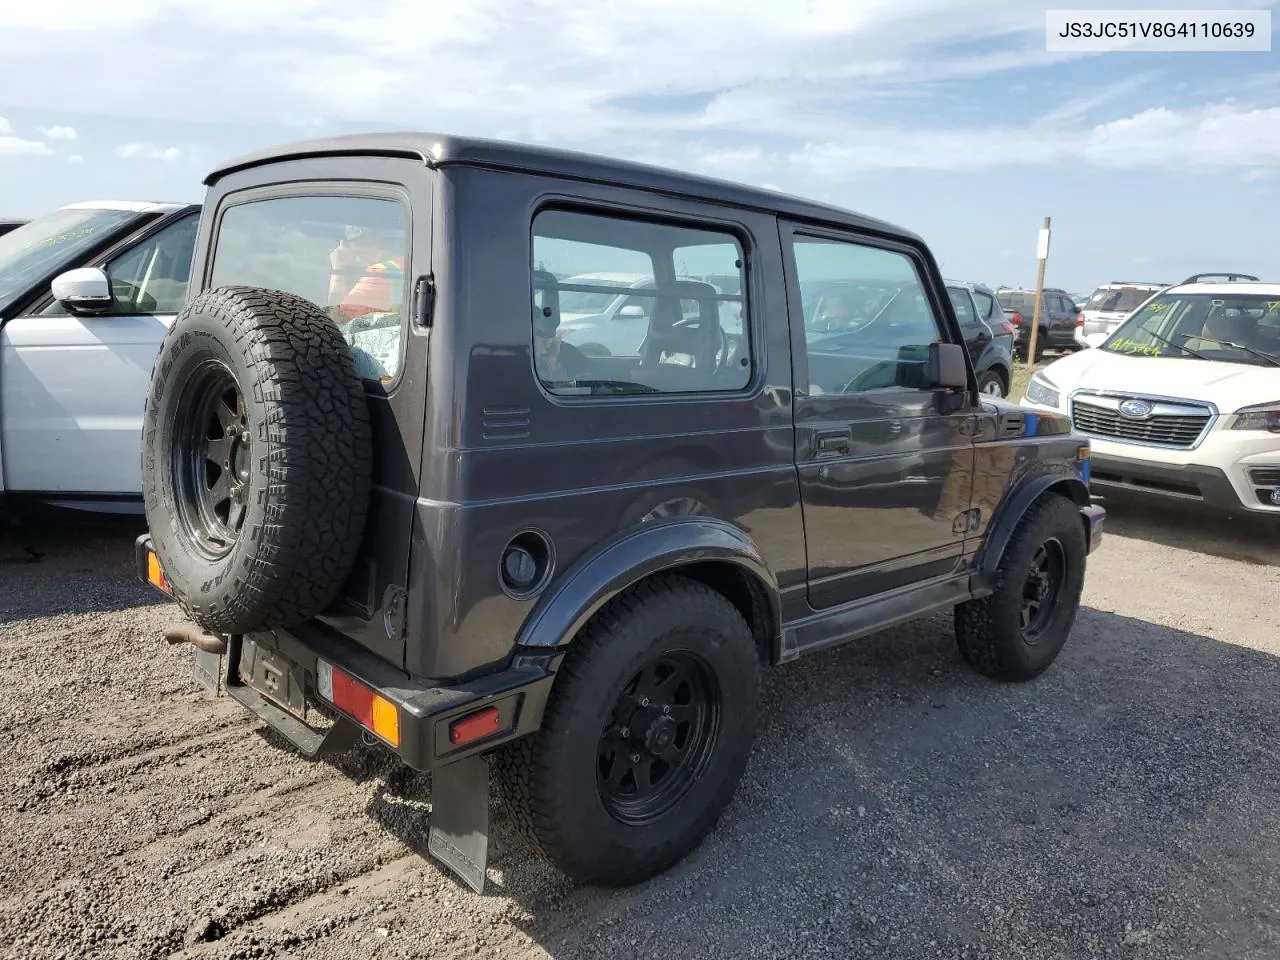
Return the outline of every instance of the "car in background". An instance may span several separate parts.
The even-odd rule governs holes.
[[[1076,328],[1076,339],[1081,347],[1092,347],[1102,342],[1131,314],[1151,297],[1168,287],[1168,283],[1136,282],[1110,282],[1097,287],[1080,309],[1083,315],[1084,323]]]
[[[0,492],[6,499],[27,498],[58,505],[104,512],[141,512],[141,427],[150,373],[166,331],[184,302],[199,218],[199,205],[101,201],[73,204],[35,219],[0,238]]]
[[[946,288],[973,363],[980,393],[990,396],[1005,397],[1009,394],[1013,361],[1013,348],[1016,329],[1005,317],[994,293],[983,284],[946,280]]]
[[[638,356],[649,329],[650,317],[658,302],[653,275],[619,272],[595,272],[571,276],[557,281],[561,322],[557,332],[560,339],[578,348],[584,355],[593,357]],[[721,299],[718,307],[721,331],[728,337],[741,337],[740,294],[736,279],[732,278],[734,289],[725,289],[726,278],[685,276],[678,279],[710,284]],[[699,316],[701,308],[699,301],[693,298],[680,301],[681,319],[687,322]]]
[[[1075,431],[1090,437],[1092,486],[1095,490],[1118,489],[1184,502],[1196,502],[1228,512],[1280,515],[1280,284],[1242,280],[1212,281],[1217,275],[1196,275],[1151,297],[1098,347],[1058,360],[1033,375],[1021,403],[1026,409],[1070,414]]]
[[[12,231],[25,224],[28,221],[20,219],[10,219],[0,218],[0,237]]]
[[[1039,321],[1040,327],[1036,343],[1036,360],[1040,359],[1046,349],[1073,351],[1080,348],[1075,333],[1077,327],[1084,321],[1067,291],[1057,288],[1043,288]],[[996,292],[996,298],[1018,332],[1015,341],[1015,351],[1024,358],[1029,347],[1031,328],[1035,315],[1036,294],[1034,290],[1001,287]]]
[[[1071,295],[1071,300],[1078,310],[1083,310],[1084,306],[1090,299],[1089,295]]]

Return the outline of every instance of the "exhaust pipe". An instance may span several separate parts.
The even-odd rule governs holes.
[[[222,638],[204,631],[193,623],[185,622],[169,626],[163,631],[163,635],[167,642],[174,645],[188,643],[205,653],[220,655],[225,654],[227,649],[226,641]]]

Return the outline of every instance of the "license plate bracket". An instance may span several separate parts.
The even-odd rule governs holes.
[[[237,674],[241,683],[252,688],[299,720],[306,722],[307,707],[305,675],[301,668],[278,652],[264,647],[246,637],[242,641]]]

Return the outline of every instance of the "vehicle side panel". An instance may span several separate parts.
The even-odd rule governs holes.
[[[675,516],[694,514],[719,519],[746,531],[776,576],[782,595],[803,603],[806,554],[794,459],[786,298],[781,284],[766,282],[783,274],[775,219],[766,215],[619,188],[452,165],[441,171],[438,208],[444,235],[436,251],[442,266],[430,374],[436,406],[428,419],[418,520],[420,539],[414,543],[411,623],[421,623],[421,638],[439,638],[435,643],[411,640],[405,667],[413,674],[446,679],[503,662],[537,599],[514,599],[502,592],[498,567],[506,544],[523,530],[539,530],[554,547],[551,587],[591,549],[640,524],[658,507]],[[541,206],[585,204],[595,212],[664,217],[735,232],[746,251],[756,375],[748,389],[736,393],[614,398],[563,398],[544,392],[533,372],[530,275],[532,218]]]

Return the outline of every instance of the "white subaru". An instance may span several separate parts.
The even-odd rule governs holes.
[[[1194,277],[1151,298],[1097,347],[1062,358],[1033,375],[1022,400],[1023,408],[1068,413],[1076,430],[1092,439],[1091,481],[1098,489],[1117,488],[1204,504],[1218,509],[1280,515],[1280,284],[1256,282],[1207,282]]]

